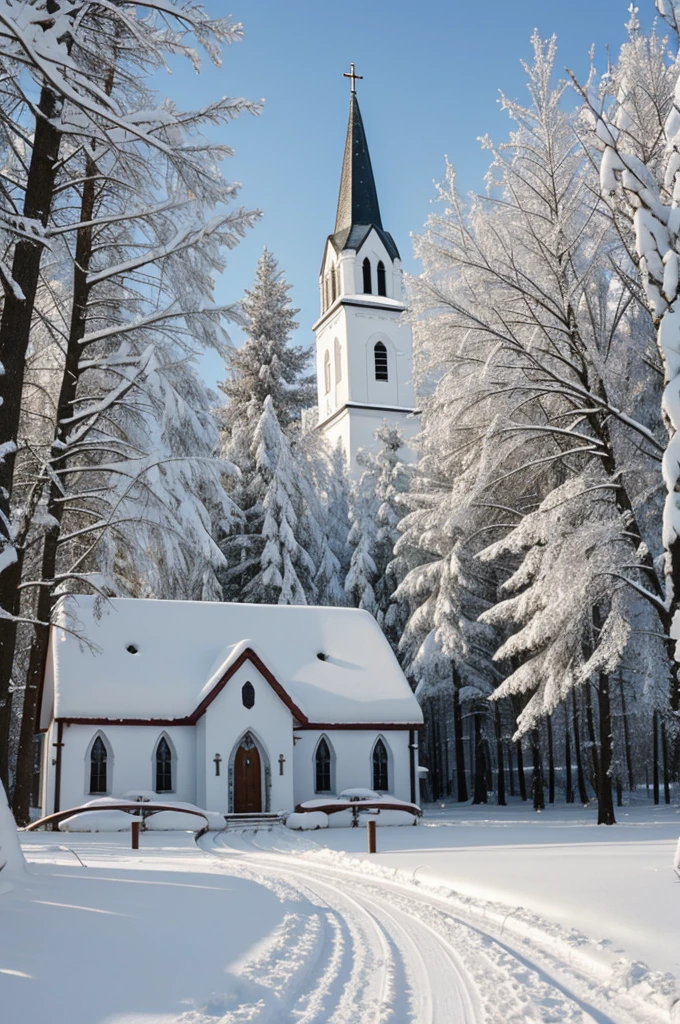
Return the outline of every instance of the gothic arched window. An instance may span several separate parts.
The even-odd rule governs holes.
[[[336,338],[334,342],[334,350],[335,376],[336,384],[342,380],[342,355],[340,341]]]
[[[159,793],[164,792],[171,792],[173,789],[172,770],[172,752],[169,744],[165,736],[162,736],[157,744],[155,756],[155,791]]]
[[[363,281],[363,292],[366,294],[372,294],[371,268],[370,259],[365,258],[362,265]]]
[[[336,273],[333,267],[330,272],[331,301],[331,305],[335,301],[337,293],[337,282]]]
[[[107,793],[107,748],[101,736],[96,736],[90,752],[90,793],[93,794]]]
[[[374,359],[375,377],[376,381],[388,382],[388,360],[387,349],[383,342],[379,341],[374,345]]]
[[[386,296],[386,275],[384,261],[379,261],[377,267],[377,279],[378,295],[382,296]]]
[[[244,707],[249,710],[254,706],[255,700],[255,691],[251,681],[246,681],[242,688],[242,702]]]
[[[317,746],[315,756],[315,792],[320,793],[331,792],[331,754],[330,749],[325,737],[322,737]]]
[[[376,743],[373,749],[372,760],[372,787],[375,791],[384,792],[389,790],[388,753],[383,740],[379,738]]]
[[[324,355],[324,382],[325,394],[329,394],[331,389],[331,374],[330,355],[327,349]]]

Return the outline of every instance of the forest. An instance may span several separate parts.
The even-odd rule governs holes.
[[[376,616],[423,708],[424,799],[499,803],[518,797],[540,811],[554,802],[597,802],[599,823],[615,824],[617,809],[636,791],[668,804],[680,780],[680,607],[680,0],[657,0],[654,27],[645,32],[631,5],[625,45],[583,81],[562,68],[555,38],[531,38],[524,105],[501,95],[508,129],[503,140],[482,139],[489,165],[483,189],[461,196],[454,166],[445,164],[434,211],[414,241],[422,272],[406,281],[415,352],[420,428],[409,460],[400,432],[385,422],[357,480],[348,478],[343,454],[303,427],[302,413],[317,402],[311,349],[291,343],[297,323],[286,276],[273,253],[264,249],[246,295],[225,305],[216,298],[216,280],[260,213],[243,207],[227,171],[231,149],[215,143],[211,130],[259,113],[259,103],[228,97],[185,111],[158,90],[159,73],[172,61],[220,63],[242,31],[230,18],[211,19],[193,0],[0,0],[0,121],[2,136],[0,272],[0,775],[20,824],[36,803],[37,709],[53,609],[65,592],[145,598],[355,606]],[[225,359],[224,381],[217,397],[201,378],[196,359],[209,348]],[[229,325],[245,330],[243,347],[231,347]]]

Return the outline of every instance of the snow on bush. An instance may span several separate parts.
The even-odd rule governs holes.
[[[291,813],[286,820],[286,825],[289,829],[300,830],[312,830],[322,828],[327,828],[329,825],[329,817],[326,813],[319,811],[304,813]]]
[[[145,820],[145,826],[146,830],[163,831],[190,831],[194,832],[206,826],[206,821],[202,818],[181,810],[161,811],[148,816]],[[213,818],[219,817],[219,828],[224,828],[224,817],[213,814]]]
[[[344,790],[339,794],[339,799],[352,800],[380,800],[382,795],[370,789],[357,787]]]
[[[118,810],[100,811],[93,810],[75,814],[59,823],[59,830],[67,832],[117,832],[129,830],[132,822],[137,819],[127,812]]]

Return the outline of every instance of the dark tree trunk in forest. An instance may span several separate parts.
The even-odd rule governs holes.
[[[611,773],[612,755],[612,735],[610,685],[609,675],[601,672],[597,689],[599,718],[600,740],[598,783],[598,824],[612,825],[616,823],[613,800]]]
[[[593,781],[593,787],[597,793],[599,789],[599,775],[600,769],[598,747],[596,739],[592,701],[592,690],[590,682],[585,684],[586,721],[589,749],[590,747]]]
[[[617,775],[616,782],[616,801],[619,808],[623,806],[623,787],[620,779]]]
[[[546,720],[548,748],[548,792],[549,790],[548,800],[549,804],[554,804],[555,800],[555,772],[552,723],[549,715]]]
[[[655,805],[659,805],[659,746],[658,723],[658,712],[655,710],[653,714],[653,801]]]
[[[517,771],[520,797],[522,801],[526,801],[527,797],[526,776],[525,776],[523,756],[522,740],[521,738],[516,742],[517,760]]]
[[[17,765],[17,777],[13,803],[14,814],[20,825],[28,822],[33,768],[33,747],[37,723],[38,701],[46,663],[49,637],[49,625],[55,600],[53,584],[56,575],[60,532],[64,509],[63,493],[59,475],[68,463],[67,444],[71,418],[75,408],[83,354],[81,343],[86,331],[90,288],[87,280],[92,256],[93,240],[92,222],[95,211],[95,186],[97,167],[89,158],[86,163],[80,210],[80,223],[88,225],[79,229],[76,236],[71,319],[60,391],[56,412],[56,427],[51,454],[51,470],[47,492],[47,510],[52,525],[44,537],[40,577],[43,585],[38,588],[35,632],[30,654],[21,724]]]
[[[507,748],[509,791],[511,797],[516,795],[514,772],[513,755],[513,747],[512,743],[508,743]]]
[[[571,754],[571,744],[569,726],[569,713],[567,705],[564,705],[565,719],[565,801],[568,805],[574,803],[574,795],[572,777]]]
[[[2,402],[0,406],[0,445],[17,444],[19,430],[25,369],[43,249],[41,243],[22,238],[15,245],[11,271],[17,290],[6,289],[0,323],[0,362],[3,368]],[[22,213],[24,219],[47,226],[51,211],[61,134],[56,126],[60,105],[59,98],[49,89],[43,88],[40,95]],[[0,780],[9,789],[8,741],[11,717],[11,682],[17,625],[12,619],[2,618],[0,622]],[[10,534],[11,503],[16,455],[16,448],[0,460],[0,546],[4,547],[13,541]],[[0,575],[0,606],[11,615],[18,616],[20,609],[21,558]],[[50,0],[46,8],[53,13],[57,8],[54,0]]]
[[[669,805],[671,801],[670,794],[670,769],[668,753],[667,731],[665,722],[662,718],[661,725],[661,738],[662,748],[663,770],[664,800],[665,804]]]
[[[505,778],[503,752],[502,726],[500,709],[497,701],[494,706],[494,716],[496,749],[497,771],[497,804],[501,806],[506,806],[505,787]]]
[[[473,805],[482,804],[486,804],[488,800],[486,778],[487,774],[485,752],[485,747],[482,735],[482,715],[476,711],[473,717],[474,729],[474,780]]]
[[[625,755],[628,781],[628,788],[631,793],[635,788],[635,779],[634,777],[629,725],[622,673],[619,673],[619,685],[621,705]]]
[[[468,791],[467,787],[463,730],[462,712],[460,702],[459,689],[454,679],[453,704],[454,732],[455,745],[456,769],[457,801],[465,803],[468,799]]]
[[[532,797],[534,810],[539,811],[545,809],[544,787],[543,772],[540,745],[540,741],[538,729],[532,729],[531,734],[532,768]]]
[[[585,779],[585,774],[583,768],[582,755],[580,737],[580,729],[578,703],[576,697],[576,693],[572,689],[572,710],[574,742],[574,750],[576,759],[577,775],[577,782],[579,794],[579,801],[584,805],[588,803],[588,796]]]

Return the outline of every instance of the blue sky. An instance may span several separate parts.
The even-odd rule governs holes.
[[[587,72],[589,47],[595,44],[597,67],[605,68],[607,42],[614,56],[625,36],[628,0],[488,0],[471,4],[460,0],[423,0],[418,4],[397,0],[290,0],[232,0],[231,15],[243,24],[244,40],[228,48],[220,70],[206,63],[199,77],[183,64],[170,80],[158,83],[187,108],[224,94],[266,100],[260,117],[243,117],[221,133],[236,154],[224,165],[229,178],[242,183],[241,202],[264,213],[260,223],[229,256],[229,266],[218,286],[218,299],[228,302],[238,299],[249,284],[264,244],[274,253],[292,285],[293,303],[301,308],[297,343],[312,344],[311,326],[318,315],[318,273],[325,239],[333,228],[347,116],[349,84],[342,76],[352,60],[364,78],[357,86],[378,189],[384,226],[395,238],[407,271],[418,272],[411,253],[410,234],[419,232],[432,208],[434,181],[442,178],[446,154],[456,167],[462,191],[481,189],[489,154],[481,151],[477,138],[488,133],[498,142],[506,136],[509,121],[498,105],[498,89],[515,99],[525,99],[524,74],[519,60],[531,58],[530,37],[535,26],[543,36],[558,36],[558,69],[569,66],[582,78]],[[219,359],[210,355],[201,366],[211,386],[224,375]],[[225,14],[224,0],[203,0],[212,15]],[[639,7],[645,24],[653,17],[653,0],[642,0]],[[240,343],[239,331],[233,331],[233,342]]]

